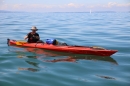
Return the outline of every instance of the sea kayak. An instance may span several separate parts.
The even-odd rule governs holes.
[[[113,50],[105,49],[100,47],[96,47],[82,46],[62,46],[49,44],[43,43],[30,43],[14,40],[7,39],[9,40],[7,41],[8,45],[12,45],[24,47],[28,47],[37,48],[51,50],[62,52],[66,52],[70,53],[79,54],[94,55],[101,56],[110,56],[117,52],[117,50]]]

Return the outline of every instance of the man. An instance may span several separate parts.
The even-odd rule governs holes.
[[[26,42],[31,43],[35,43],[39,41],[40,39],[39,34],[35,32],[39,29],[36,28],[36,26],[34,26],[31,28],[32,32],[30,32],[27,34],[28,35],[24,37],[25,41],[27,39],[29,40]]]

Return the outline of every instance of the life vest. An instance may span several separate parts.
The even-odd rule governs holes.
[[[29,33],[28,33],[27,37],[28,35],[28,42],[31,43],[36,43],[36,42],[40,40],[35,37],[38,36],[39,38],[39,34],[38,33],[32,34],[32,32],[31,32]]]

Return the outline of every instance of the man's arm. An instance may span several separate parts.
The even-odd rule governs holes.
[[[28,33],[24,38],[24,40],[28,39],[28,37],[30,33]]]
[[[29,37],[27,36],[25,36],[24,39],[25,40]]]
[[[36,39],[40,40],[39,34],[37,33]]]

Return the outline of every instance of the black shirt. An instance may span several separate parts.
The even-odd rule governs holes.
[[[27,34],[28,38],[28,42],[31,43],[36,43],[36,42],[40,40],[36,38],[38,36],[39,38],[39,34],[37,33],[33,33],[31,32]]]

